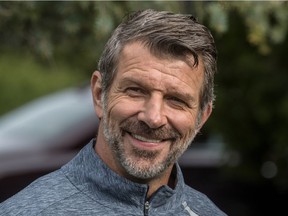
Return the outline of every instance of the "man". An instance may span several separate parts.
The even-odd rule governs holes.
[[[213,38],[206,27],[196,22],[194,18],[190,16],[150,10],[144,10],[132,14],[119,25],[106,45],[99,63],[99,71],[95,71],[92,76],[91,85],[95,111],[100,121],[99,128],[96,140],[92,140],[74,159],[60,169],[37,180],[22,191],[3,203],[0,208],[1,215],[105,215],[109,216],[118,215],[126,215],[205,216],[219,216],[225,214],[214,205],[206,196],[185,185],[177,160],[187,148],[212,112],[213,94],[213,77],[216,70],[216,49]]]

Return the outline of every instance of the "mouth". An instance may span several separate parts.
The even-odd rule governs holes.
[[[151,128],[143,122],[130,119],[131,120],[127,120],[120,125],[123,137],[127,136],[127,137],[133,144],[141,146],[149,146],[151,147],[162,146],[162,144],[173,144],[176,140],[180,138],[181,136],[178,131],[174,128],[168,126],[166,127],[154,129]]]
[[[167,140],[156,138],[155,137],[147,138],[147,136],[145,136],[125,131],[130,144],[135,148],[139,150],[152,151],[163,149],[166,145],[163,144],[168,144],[167,141]]]
[[[125,131],[127,134],[135,140],[139,142],[148,144],[152,145],[155,144],[153,145],[158,145],[162,143],[169,142],[173,142],[177,139],[175,138],[162,138],[158,137],[160,138],[153,136],[155,137],[151,136],[153,137],[147,137],[147,134],[146,136],[134,133],[127,131]]]
[[[129,133],[132,137],[140,141],[150,143],[159,143],[165,141],[162,139],[152,139],[141,136],[136,134],[130,133]]]

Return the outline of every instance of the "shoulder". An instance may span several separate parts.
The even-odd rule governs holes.
[[[185,194],[184,194],[186,201],[182,203],[183,207],[188,210],[190,209],[196,212],[200,215],[204,215],[222,216],[226,216],[226,214],[219,209],[206,195],[194,189],[187,185],[185,185]]]
[[[70,182],[62,172],[61,170],[57,170],[36,180],[28,186],[21,191],[5,201],[0,204],[0,216],[13,215],[31,215],[29,216],[37,215],[46,208],[74,194],[78,193],[78,191]]]

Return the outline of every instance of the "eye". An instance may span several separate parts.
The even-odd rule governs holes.
[[[189,107],[188,103],[187,103],[183,100],[177,97],[176,97],[171,96],[167,97],[167,99],[171,105],[176,107],[177,108],[182,108]]]

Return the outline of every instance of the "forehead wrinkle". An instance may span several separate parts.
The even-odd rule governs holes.
[[[202,63],[200,60],[200,64],[196,66],[192,66],[182,59],[165,57],[161,57],[153,55],[148,49],[140,44],[135,43],[131,43],[126,45],[122,51],[120,56],[119,67],[122,71],[124,76],[130,72],[136,72],[137,74],[133,76],[144,77],[149,80],[151,85],[153,84],[155,88],[165,83],[164,81],[165,79],[170,80],[167,85],[169,85],[164,87],[168,89],[174,88],[175,93],[182,89],[184,89],[183,84],[190,88],[191,91],[194,91],[192,86],[198,86],[200,82],[202,87],[203,78],[201,74],[195,75],[202,72],[199,71],[199,67]],[[187,74],[181,72],[182,67],[185,66],[190,68],[190,72],[196,74],[191,77]],[[198,95],[192,95],[197,92],[192,92],[184,97],[192,99],[197,99]],[[157,72],[161,73],[161,78],[159,82],[157,75],[153,76],[154,72],[154,69],[156,74]],[[189,58],[185,59],[192,62],[193,56]],[[175,80],[176,84],[173,82],[171,80]],[[159,60],[160,61],[155,61],[155,58]],[[145,54],[150,54],[148,56]],[[140,54],[143,53],[143,55]]]
[[[188,82],[189,77],[184,77],[187,76],[183,73],[184,76],[178,76],[180,70],[182,65],[186,65],[185,64],[185,62],[179,60],[178,64],[180,63],[181,65],[175,65],[175,62],[171,63],[168,59],[161,59],[161,62],[150,61],[143,61],[138,55],[137,57],[129,58],[126,62],[125,60],[125,64],[121,64],[120,68],[123,70],[124,74],[128,72],[138,72],[137,76],[140,76],[147,77],[149,80],[154,81],[153,76],[154,72],[153,71],[157,72],[157,71],[161,73],[160,76],[164,78],[162,80],[168,79],[172,77],[173,80],[177,80],[182,82],[186,84],[187,86],[191,86],[192,85]],[[151,62],[152,62],[152,71],[151,68],[145,69],[149,66],[146,66]],[[193,68],[190,67],[191,69],[191,73],[194,73]],[[140,61],[136,60],[140,58]],[[170,77],[164,77],[164,75]]]

